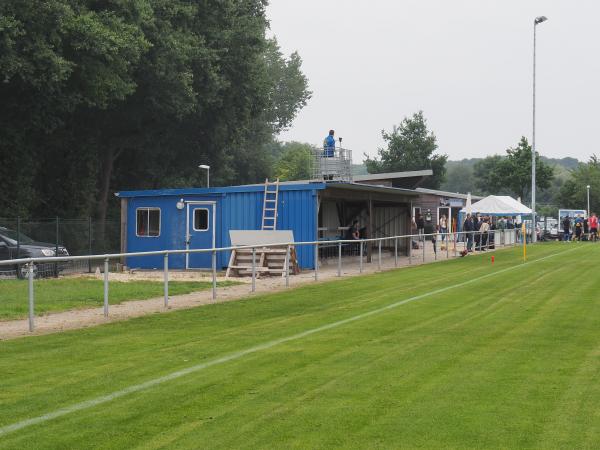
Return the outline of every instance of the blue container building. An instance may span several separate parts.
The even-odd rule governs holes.
[[[261,226],[265,185],[260,185],[133,191],[124,191],[114,194],[121,200],[121,252],[138,252],[164,250],[217,248],[230,246],[229,230],[259,230]],[[293,230],[295,242],[343,238],[345,230],[355,221],[359,223],[364,237],[392,236],[409,232],[412,201],[419,194],[412,190],[345,182],[281,182],[279,188],[277,230]],[[169,255],[169,267],[173,269],[202,269],[211,267],[211,254],[207,253]],[[127,267],[147,269],[163,268],[163,256],[131,256],[124,262]],[[296,250],[300,267],[310,269],[314,267],[314,246],[298,246]],[[229,252],[217,252],[217,268],[224,268],[228,266]]]

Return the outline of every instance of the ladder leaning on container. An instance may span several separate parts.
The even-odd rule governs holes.
[[[262,221],[261,230],[275,230],[277,227],[277,223],[279,184],[279,177],[274,182],[270,182],[267,177],[265,181],[264,198],[263,204]]]
[[[286,269],[288,265],[288,256],[290,260],[289,265],[291,274],[297,274],[300,272],[295,247],[290,246],[289,253],[285,247],[259,247],[255,248],[255,271],[257,278],[264,274],[280,274],[283,278],[286,274]],[[273,183],[266,179],[265,184],[261,230],[272,231],[276,230],[277,226],[279,183],[278,177]],[[253,254],[252,249],[234,249],[231,254],[226,277],[237,276],[247,276],[252,274],[252,260]]]

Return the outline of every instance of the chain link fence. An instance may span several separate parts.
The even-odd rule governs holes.
[[[90,218],[84,219],[72,219],[60,218],[42,219],[0,218],[0,260],[46,256],[62,256],[66,255],[79,256],[109,253],[118,253],[120,249],[120,225],[118,221],[96,221]],[[99,262],[88,260],[59,263],[37,264],[35,270],[37,277],[49,277],[64,274],[94,272]],[[24,277],[26,268],[16,266],[0,266],[0,278],[7,278]]]

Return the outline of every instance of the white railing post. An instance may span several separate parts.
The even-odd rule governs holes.
[[[32,332],[34,331],[34,285],[33,281],[34,277],[34,262],[30,262],[28,266],[28,286],[29,308],[29,315],[28,319],[29,323],[29,331]],[[18,267],[17,270],[21,270]]]
[[[340,277],[341,277],[342,265],[342,245],[341,241],[339,242],[338,243],[338,261],[337,276]]]
[[[216,249],[213,249],[212,252],[212,298],[214,301],[217,297],[217,290],[216,269]]]
[[[394,247],[394,266],[397,267],[398,265],[398,237],[395,238]]]
[[[412,245],[413,239],[412,235],[408,237],[409,241],[408,250],[409,261],[409,265],[412,265]]]
[[[364,241],[362,240],[360,240],[360,246],[359,255],[360,259],[359,264],[359,272],[362,273],[363,271],[363,253]]]
[[[378,242],[378,270],[381,270],[382,255],[381,253],[382,241],[381,238]]]
[[[252,246],[252,292],[255,292],[256,288],[256,248]]]
[[[286,252],[286,257],[285,278],[286,287],[289,287],[290,264],[290,256],[291,254],[290,249],[290,245],[287,245]]]
[[[108,274],[109,268],[109,259],[105,257],[104,264],[104,317],[108,317],[109,311],[109,272]]]
[[[319,255],[319,246],[318,242],[315,243],[314,254],[314,277],[315,281],[318,281],[318,275]]]
[[[164,279],[164,307],[168,309],[169,295],[169,275],[168,258],[169,254],[165,252],[163,265]]]
[[[425,263],[426,259],[426,254],[425,256],[426,248],[425,250],[426,244],[426,238],[424,234],[423,236],[423,241],[422,239],[423,249],[422,255],[423,257],[423,263]]]

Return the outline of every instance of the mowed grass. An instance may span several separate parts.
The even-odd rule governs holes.
[[[43,279],[34,281],[35,303],[35,311],[36,315],[73,309],[97,307],[103,304],[104,295],[103,280],[87,278],[61,278],[57,279]],[[26,280],[0,280],[0,320],[7,320],[25,318],[28,314],[28,284]],[[162,296],[164,287],[163,282],[145,281],[131,281],[125,282],[109,281],[109,304],[117,304],[129,300],[143,300]],[[211,288],[212,282],[192,282],[170,281],[169,286],[169,295],[175,295],[186,294]],[[232,285],[236,282],[219,282],[219,286]]]
[[[598,264],[600,245],[584,244],[540,244],[528,248],[529,263],[520,263],[520,248],[496,252],[496,264],[490,265],[490,254],[309,286],[247,300],[213,305],[60,334],[0,342],[0,428],[235,353],[248,348],[323,327],[314,332],[213,365],[138,392],[0,436],[0,448],[250,448],[485,448],[596,449],[600,440],[600,308]],[[375,310],[379,312],[331,328],[326,325]],[[388,309],[379,309],[416,296],[416,300]]]

